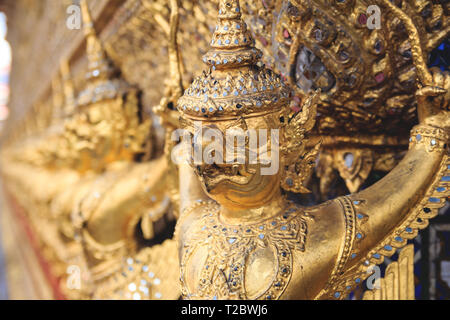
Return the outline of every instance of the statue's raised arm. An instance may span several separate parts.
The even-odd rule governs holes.
[[[385,255],[389,257],[395,253],[396,249],[405,246],[408,240],[416,237],[419,230],[426,228],[429,220],[437,215],[439,209],[443,207],[450,193],[448,189],[450,181],[450,164],[448,149],[450,126],[449,102],[450,98],[450,77],[448,71],[442,71],[437,68],[430,71],[424,63],[420,43],[418,43],[417,31],[408,16],[399,9],[386,1],[383,1],[386,9],[396,14],[408,28],[414,61],[419,79],[416,94],[419,124],[411,130],[409,150],[403,160],[385,177],[367,189],[347,197],[354,213],[352,223],[347,224],[347,233],[351,236],[345,240],[344,250],[347,254],[341,254],[335,272],[341,275],[329,281],[329,289],[324,296],[340,297],[342,291],[348,291],[368,276],[368,266],[381,263]]]

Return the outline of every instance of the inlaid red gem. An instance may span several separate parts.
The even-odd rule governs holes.
[[[284,28],[283,35],[285,39],[290,39],[291,37],[289,32],[286,28],[285,30]]]
[[[358,22],[362,25],[366,25],[367,21],[367,16],[364,14],[360,14],[358,18]]]
[[[385,80],[385,76],[383,72],[381,72],[377,74],[376,73],[375,78],[376,82],[379,83],[383,82]]]

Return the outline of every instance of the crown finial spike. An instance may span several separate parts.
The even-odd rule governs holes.
[[[81,0],[80,3],[82,12],[84,31],[86,38],[87,46],[88,72],[87,77],[88,79],[107,78],[112,72],[111,68],[111,64],[107,57],[104,49],[102,44],[98,38],[96,31],[95,31],[93,22],[87,2],[87,0]]]
[[[80,3],[82,14],[83,23],[84,27],[84,31],[86,36],[92,35],[96,35],[94,28],[94,26],[87,1],[88,0],[81,0]]]
[[[239,0],[221,0],[219,5],[218,24],[213,36],[213,39],[211,44],[212,48],[223,50],[232,50],[244,47],[249,47],[253,45],[253,40],[251,35],[248,31],[245,23],[242,19],[241,9],[240,7]]]
[[[214,32],[211,43],[211,48],[204,58],[204,62],[209,65],[214,69],[238,68],[250,64],[254,64],[260,59],[262,55],[261,51],[255,48],[253,38],[245,23],[242,18],[241,8],[238,0],[221,0],[219,4],[219,10],[217,26]],[[218,56],[223,59],[217,59]]]

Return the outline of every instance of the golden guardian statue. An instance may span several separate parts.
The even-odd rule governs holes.
[[[241,18],[241,8],[238,0],[221,0],[217,26],[211,42],[211,49],[203,58],[209,69],[195,79],[178,103],[183,128],[188,132],[180,145],[188,154],[180,168],[180,217],[177,227],[183,298],[191,299],[342,299],[368,276],[367,270],[371,264],[381,263],[384,256],[390,256],[423,228],[444,204],[448,195],[449,171],[448,148],[450,118],[448,112],[450,76],[440,71],[429,71],[424,64],[421,50],[411,29],[412,54],[419,76],[417,96],[419,124],[412,129],[409,149],[403,160],[385,177],[367,189],[311,207],[303,207],[287,199],[284,191],[305,192],[304,179],[314,165],[320,142],[311,151],[305,152],[308,132],[314,127],[318,91],[303,100],[300,111],[292,111],[289,102],[290,90],[279,77],[260,63],[262,52],[254,47],[254,42],[245,22]],[[258,145],[252,144],[252,132],[278,132]],[[408,23],[406,14],[399,13],[398,17]],[[393,12],[399,11],[386,2],[386,7]],[[228,140],[230,131],[237,133]],[[272,161],[264,161],[270,153]],[[220,161],[226,153],[226,163]],[[280,169],[272,173],[273,166]],[[260,156],[255,162],[255,153]]]

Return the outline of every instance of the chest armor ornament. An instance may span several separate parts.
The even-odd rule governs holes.
[[[258,249],[268,250],[272,252],[275,257],[275,270],[268,288],[257,294],[256,299],[268,300],[279,299],[289,283],[292,275],[294,251],[304,252],[306,243],[308,214],[291,202],[284,211],[276,216],[255,224],[247,225],[227,225],[220,221],[219,214],[219,205],[211,201],[198,208],[201,212],[201,217],[194,228],[189,240],[185,242],[181,265],[182,296],[186,299],[249,299],[245,284],[250,260]],[[199,276],[194,293],[189,291],[185,278],[190,259],[202,246],[207,249],[207,255],[204,264],[199,272]]]

